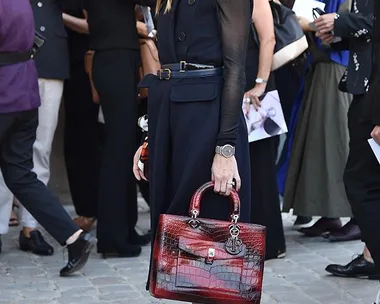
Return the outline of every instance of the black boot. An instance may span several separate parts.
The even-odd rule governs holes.
[[[38,255],[49,256],[54,254],[54,250],[52,246],[47,243],[44,239],[41,233],[37,230],[34,230],[30,232],[30,236],[28,239],[25,235],[23,231],[20,231],[19,238],[19,246],[20,250],[25,251],[30,251],[33,253]]]
[[[89,256],[92,249],[97,243],[97,239],[88,233],[82,232],[78,239],[72,244],[67,246],[69,254],[69,259],[67,265],[63,268],[62,268],[60,272],[60,276],[66,276],[70,275],[79,270],[83,268],[87,262]]]

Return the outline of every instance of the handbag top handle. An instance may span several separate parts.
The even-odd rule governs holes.
[[[208,182],[199,188],[195,193],[192,198],[190,205],[190,209],[189,211],[190,215],[193,219],[197,218],[200,213],[200,203],[203,196],[206,191],[211,190],[214,186],[214,182]],[[230,196],[230,200],[232,205],[231,212],[231,220],[235,223],[239,220],[240,216],[240,199],[238,194],[236,190],[232,189]]]

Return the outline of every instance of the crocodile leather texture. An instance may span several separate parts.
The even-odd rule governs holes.
[[[153,266],[150,281],[150,292],[154,297],[196,303],[241,304],[250,303],[259,304],[261,297],[265,252],[265,227],[252,224],[238,223],[240,205],[239,196],[235,190],[231,195],[231,221],[222,221],[199,218],[200,204],[203,193],[209,189],[213,188],[213,183],[208,183],[200,188],[195,194],[190,204],[190,217],[161,214],[153,251]]]

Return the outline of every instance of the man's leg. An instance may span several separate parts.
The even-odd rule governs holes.
[[[39,79],[39,91],[41,98],[41,105],[38,111],[38,116],[39,124],[38,124],[36,140],[33,147],[33,157],[34,167],[33,171],[37,174],[37,178],[47,186],[50,178],[50,157],[54,136],[58,121],[59,110],[63,92],[63,81],[59,80]],[[21,250],[30,250],[36,254],[49,255],[53,254],[53,248],[46,242],[38,231],[35,231],[38,225],[37,221],[33,217],[23,206],[20,206],[21,221],[23,226],[23,235],[21,232],[19,241]]]
[[[72,221],[58,200],[37,177],[35,173],[31,171],[33,167],[32,155],[33,151],[32,146],[35,140],[35,131],[38,124],[38,119],[37,110],[28,112],[24,112],[18,116],[17,120],[12,128],[12,132],[7,135],[1,143],[0,158],[0,165],[4,178],[6,184],[11,191],[20,201],[36,218],[41,224],[61,245],[65,244],[66,240],[76,232],[78,228]]]
[[[0,161],[0,165],[4,178],[6,184],[11,191],[49,233],[62,245],[68,244],[69,250],[69,262],[66,267],[61,270],[61,275],[66,276],[82,268],[87,261],[90,251],[96,243],[96,239],[89,234],[81,233],[77,225],[73,222],[60,203],[57,197],[52,194],[42,182],[38,180],[36,174],[32,172],[33,164],[33,143],[35,142],[36,130],[38,123],[38,114],[37,110],[18,113],[13,122],[6,130],[0,130]]]
[[[345,170],[344,179],[347,195],[358,223],[362,232],[362,237],[368,248],[376,265],[377,273],[380,274],[380,237],[379,239],[380,229],[378,223],[380,216],[380,166],[375,157],[368,143],[373,126],[371,122],[362,118],[362,112],[363,102],[360,98],[356,97],[351,105],[348,116],[349,121],[350,143],[350,152]]]
[[[13,195],[6,186],[3,176],[0,171],[0,234],[7,234],[9,227],[9,221],[13,200]],[[12,112],[11,114],[0,114],[0,146],[1,148],[1,143],[4,139],[6,135],[7,131],[12,126],[15,116]],[[0,252],[2,247],[1,238],[0,240]]]

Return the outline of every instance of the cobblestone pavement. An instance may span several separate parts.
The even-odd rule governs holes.
[[[135,303],[139,304],[158,303],[168,304],[175,302],[153,300],[144,289],[148,265],[149,247],[145,248],[141,257],[133,259],[111,259],[103,260],[95,252],[83,272],[70,278],[59,278],[58,271],[65,262],[62,249],[50,239],[56,246],[56,254],[51,257],[40,257],[22,252],[16,249],[18,229],[13,227],[9,234],[3,237],[3,252],[0,256],[0,303],[35,304],[49,304],[62,303],[69,304],[82,303],[87,304],[110,303],[118,304]],[[263,304],[272,304],[276,303],[287,304],[372,304],[378,289],[378,283],[365,280],[344,279],[329,277],[324,271],[325,266],[330,263],[347,263],[354,254],[362,252],[362,243],[354,242],[342,244],[330,244],[321,239],[309,239],[301,237],[291,230],[291,218],[287,215],[284,219],[286,229],[288,252],[286,259],[266,262],[264,286]],[[148,214],[143,212],[140,216],[139,227],[142,231],[148,229]]]

